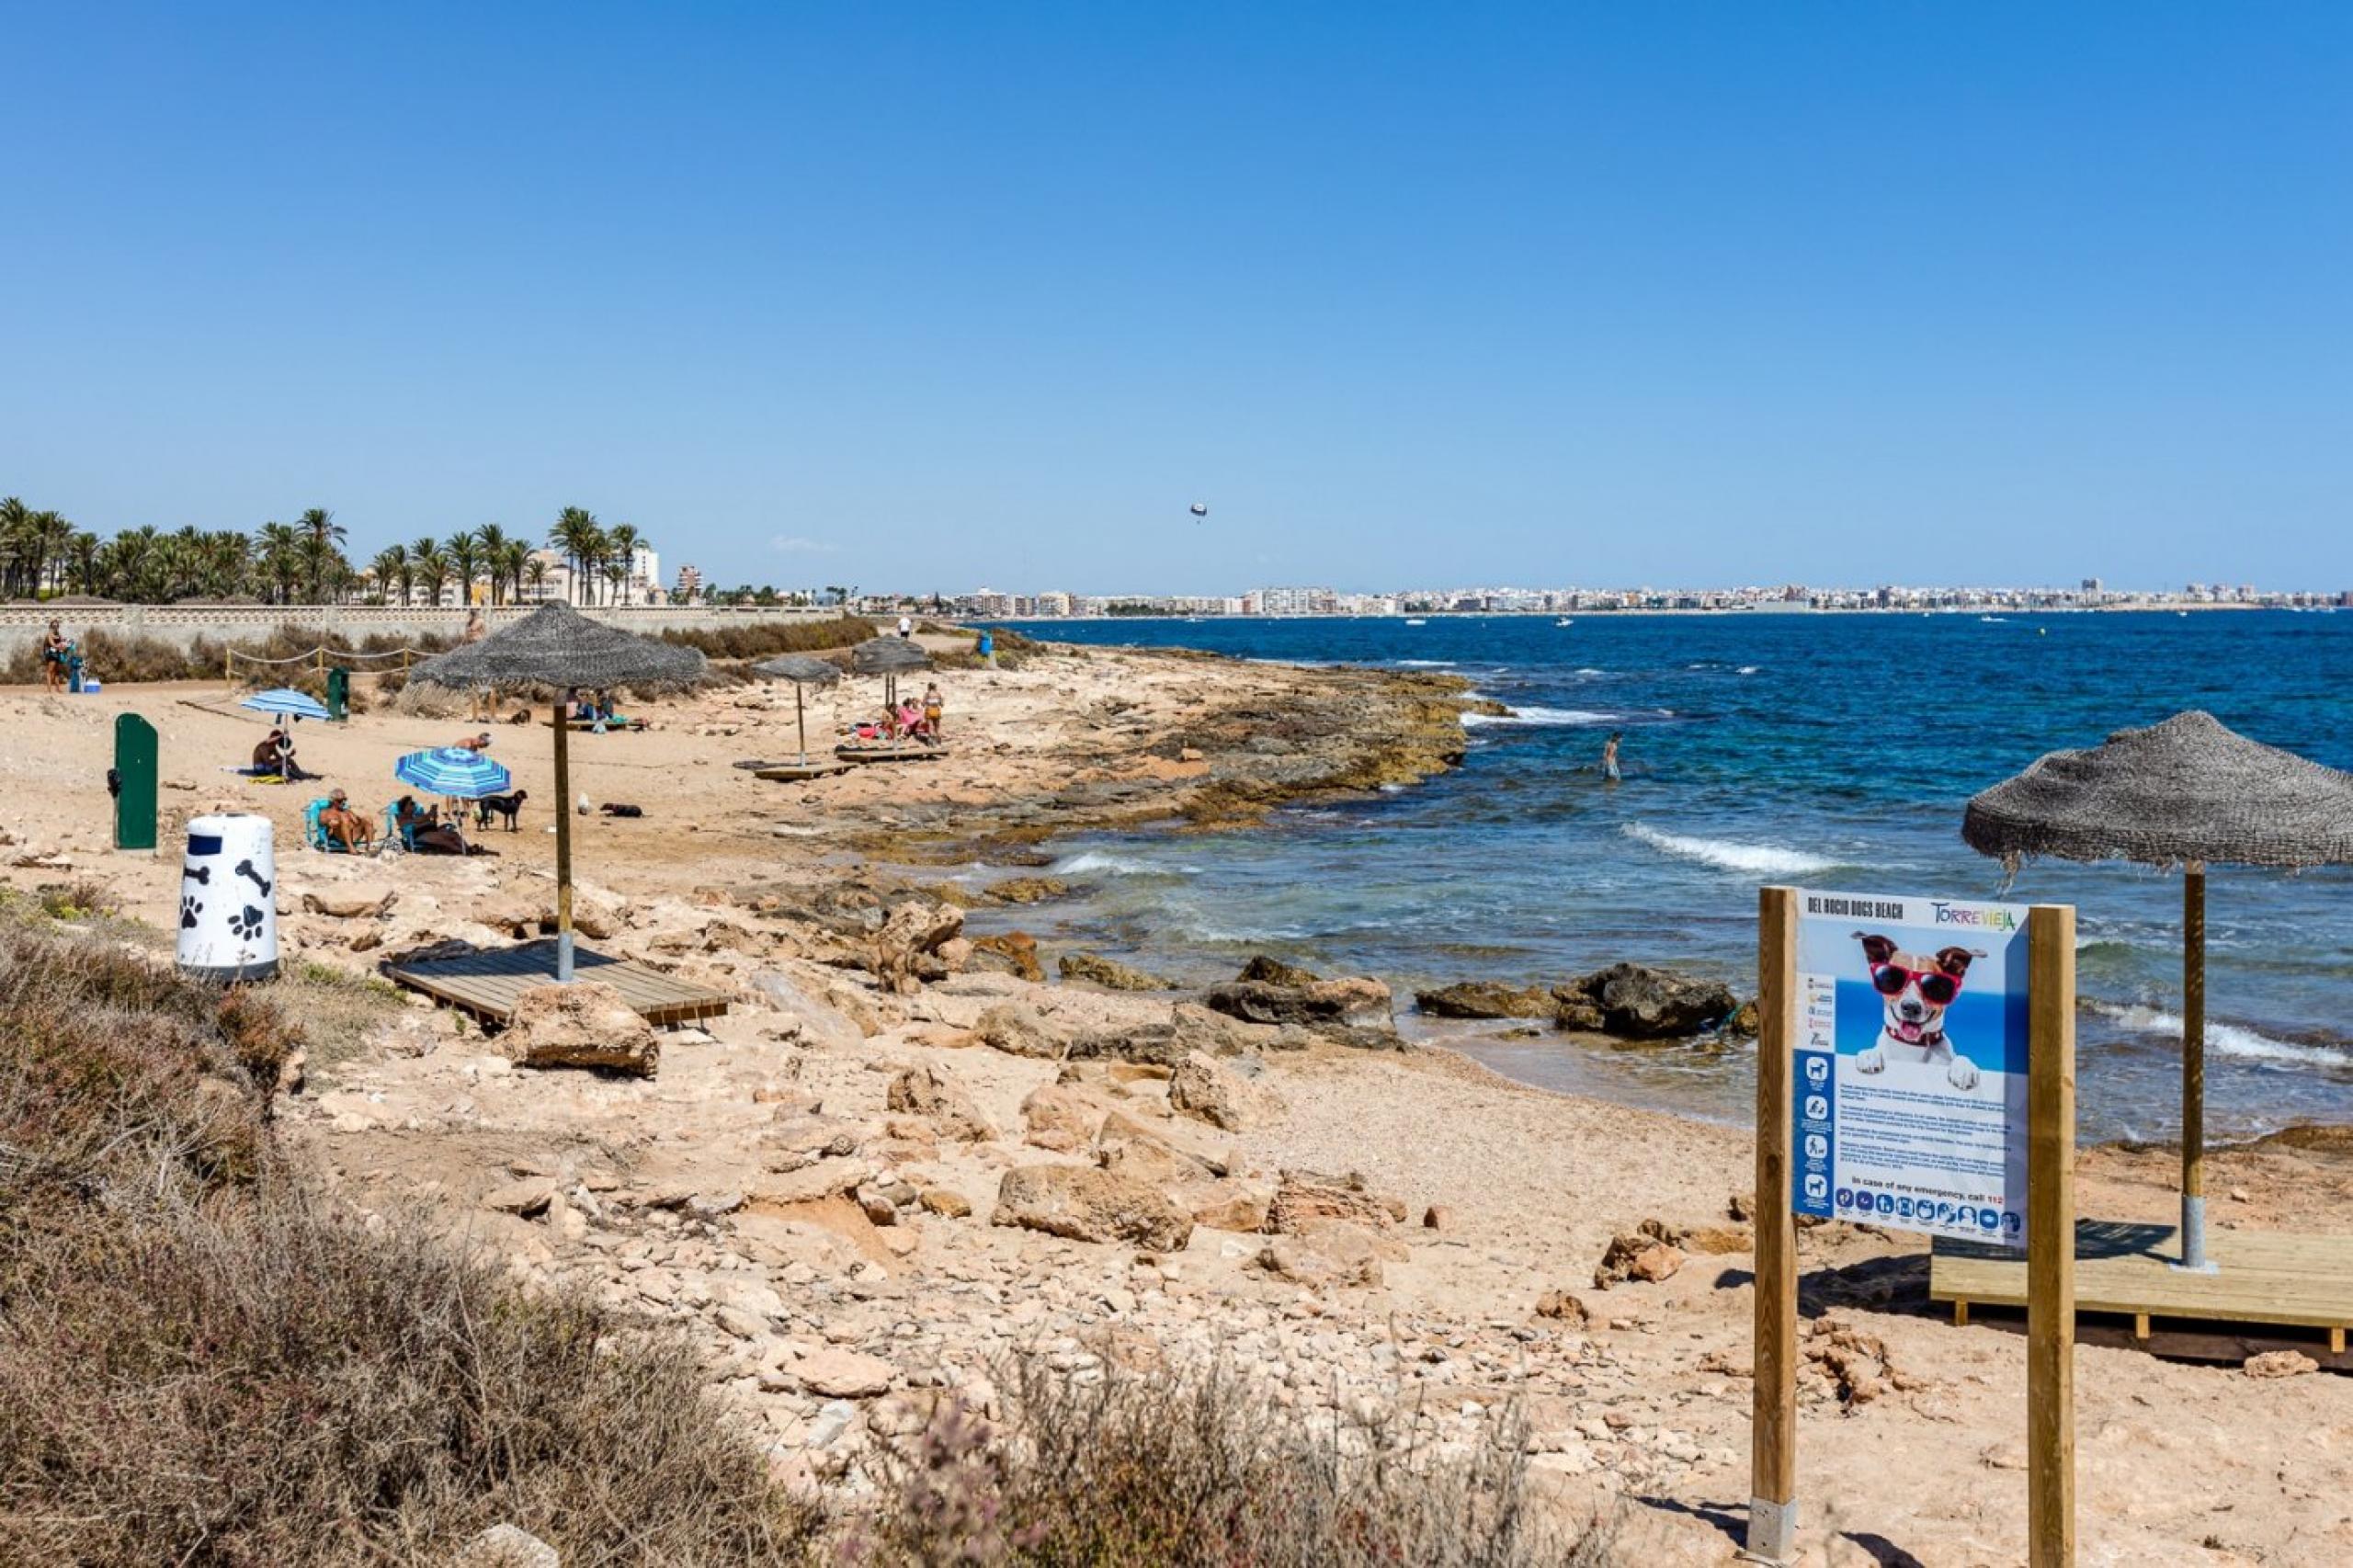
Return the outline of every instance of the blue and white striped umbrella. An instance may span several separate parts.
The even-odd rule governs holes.
[[[325,721],[331,718],[327,709],[319,701],[298,690],[290,688],[278,688],[255,694],[244,699],[239,706],[247,710],[274,715]]]
[[[472,800],[508,792],[512,779],[508,769],[475,750],[454,746],[404,755],[398,759],[393,771],[398,780],[427,792],[453,798]]]

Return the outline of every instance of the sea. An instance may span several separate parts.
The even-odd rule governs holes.
[[[1513,710],[1511,717],[1473,717],[1461,768],[1369,798],[1297,803],[1260,828],[1081,837],[1055,846],[1075,898],[1018,914],[1038,937],[1093,948],[1190,982],[1228,978],[1249,955],[1266,951],[1324,972],[1378,974],[1401,994],[1469,977],[1545,983],[1628,959],[1755,985],[1756,888],[1768,882],[1929,896],[2071,902],[2078,907],[2079,1129],[2086,1139],[2170,1139],[2179,1128],[2180,877],[2121,864],[2028,863],[2013,879],[1959,838],[1965,800],[2047,753],[2200,707],[2245,733],[2340,768],[2353,767],[2353,614],[2251,610],[2188,613],[1577,615],[1564,627],[1547,616],[1016,622],[1030,635],[1072,643],[1194,647],[1245,659],[1447,672]],[[2209,1130],[2215,1140],[2248,1137],[2296,1121],[2353,1122],[2353,871],[2288,874],[2216,867],[2209,889]],[[1503,1027],[1440,1026],[1405,1013],[1404,1024],[1527,1083],[1725,1121],[1745,1121],[1753,1103],[1753,1049],[1731,1042],[1631,1047],[1503,1038]],[[1597,759],[1609,733],[1622,730],[1623,782],[1606,784]]]

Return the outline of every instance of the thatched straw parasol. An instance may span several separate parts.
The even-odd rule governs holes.
[[[481,640],[419,664],[409,675],[413,682],[479,692],[541,686],[555,687],[554,759],[556,791],[558,912],[557,982],[569,983],[574,974],[569,769],[570,692],[579,688],[684,689],[699,682],[706,664],[699,652],[622,631],[585,618],[563,603],[551,601],[529,616]]]
[[[1975,850],[2000,858],[2012,871],[2027,857],[2052,856],[2078,860],[2127,859],[2185,871],[2184,920],[2182,1267],[2204,1268],[2203,1137],[2205,867],[2212,862],[2286,869],[2353,863],[2353,776],[2239,735],[2205,712],[2193,710],[2146,729],[2117,731],[2098,748],[2050,753],[2018,776],[1972,798],[1966,810],[1961,836]]]
[[[825,687],[838,683],[843,676],[839,667],[826,660],[807,654],[784,654],[756,664],[751,667],[756,675],[790,681],[795,687],[797,725],[800,741],[800,767],[807,767],[803,690],[810,687]]]
[[[900,674],[930,668],[929,654],[910,638],[885,635],[875,637],[855,645],[852,650],[852,670],[858,675],[882,675],[885,678],[885,704],[896,706],[896,679]]]

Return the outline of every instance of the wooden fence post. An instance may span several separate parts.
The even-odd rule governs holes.
[[[1758,952],[1759,1029],[1756,1055],[1754,1343],[1753,1347],[1752,1483],[1745,1546],[1749,1557],[1785,1562],[1793,1553],[1798,1514],[1796,1489],[1797,1258],[1792,1185],[1792,1086],[1794,1046],[1799,1037],[1797,982],[1798,892],[1790,887],[1760,889]]]

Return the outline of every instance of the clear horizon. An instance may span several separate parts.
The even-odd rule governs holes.
[[[11,244],[0,257],[11,370],[0,393],[0,489],[93,529],[252,527],[330,506],[362,562],[373,545],[494,524],[538,539],[566,504],[631,525],[716,585],[1229,594],[1262,586],[2005,584],[2172,590],[2191,580],[2331,593],[2352,586],[2353,286],[2346,280],[2353,13],[2315,6],[1647,12],[1586,6],[1288,15],[1239,6],[757,12],[693,4],[654,12],[531,6],[355,16],[267,5],[229,13],[12,7]]]

